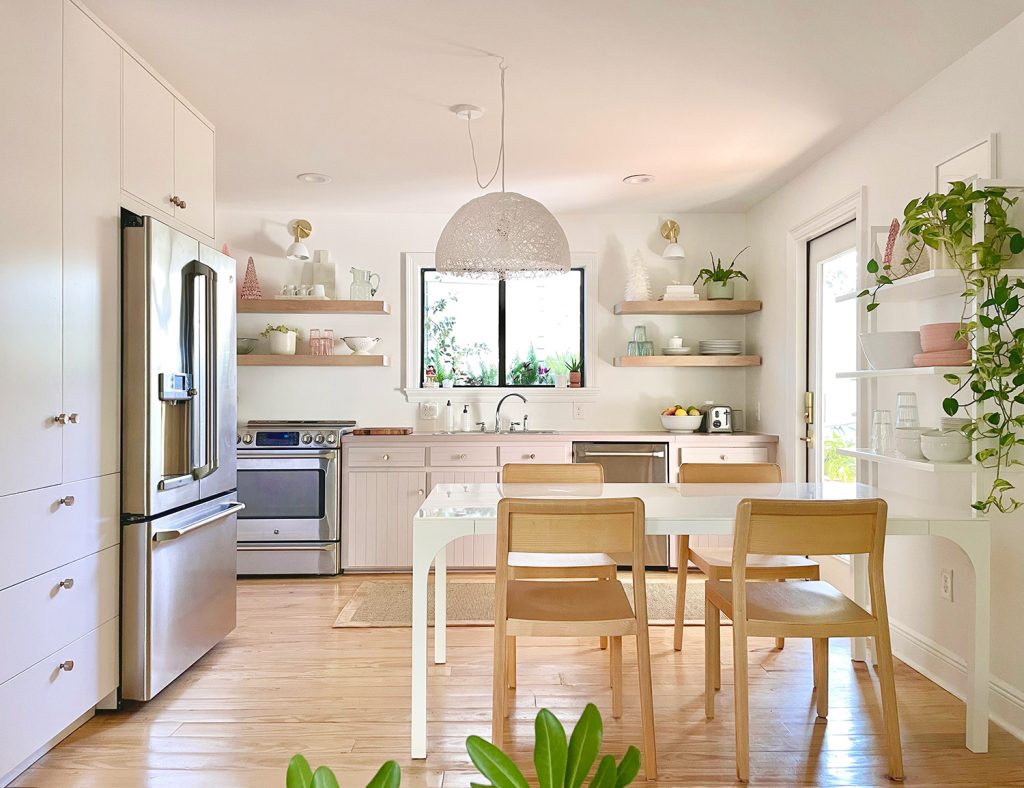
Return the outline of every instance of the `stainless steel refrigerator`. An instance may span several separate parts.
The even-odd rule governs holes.
[[[122,217],[123,314],[122,319],[122,699],[150,700],[235,628],[236,621],[236,518],[243,506],[236,500],[236,349],[234,260],[153,218],[124,211]]]

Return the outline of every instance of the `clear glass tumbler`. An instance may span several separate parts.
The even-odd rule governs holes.
[[[894,433],[891,410],[875,410],[872,415],[871,450],[875,453],[885,455],[892,453],[894,446]]]
[[[920,426],[917,400],[917,396],[915,392],[901,392],[897,393],[896,428],[914,428]]]
[[[309,354],[315,356],[321,355],[321,342],[319,329],[310,329],[309,334]]]
[[[321,355],[325,355],[329,356],[334,355],[334,348],[335,344],[334,331],[331,329],[324,329],[321,341]]]

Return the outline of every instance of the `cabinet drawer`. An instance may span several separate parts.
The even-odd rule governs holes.
[[[463,445],[446,445],[429,448],[429,462],[432,467],[495,467],[497,460],[497,447],[493,446]]]
[[[768,449],[763,447],[737,447],[733,448],[721,447],[684,447],[680,449],[681,463],[742,463],[765,462],[769,460]]]
[[[31,667],[0,685],[0,709],[18,711],[16,721],[9,719],[0,738],[0,781],[13,770],[87,712],[118,686],[118,619],[114,618],[82,637],[55,651]],[[61,670],[58,665],[68,660],[73,661],[72,670]]]
[[[500,466],[511,463],[531,463],[562,464],[568,461],[567,447],[560,445],[545,445],[539,446],[514,445],[499,447]]]
[[[119,475],[112,475],[50,487],[0,498],[0,589],[7,587],[117,544],[119,540]],[[70,502],[74,498],[71,506],[59,502]]]
[[[118,605],[119,549],[114,546],[0,591],[0,620],[4,621],[6,646],[0,653],[0,681],[6,680],[58,649],[61,645],[86,634],[117,615]]]
[[[424,448],[399,447],[353,447],[348,450],[348,466],[353,467],[422,467],[425,463],[425,452]]]

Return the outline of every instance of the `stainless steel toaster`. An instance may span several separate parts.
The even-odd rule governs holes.
[[[707,433],[731,433],[733,429],[732,424],[732,411],[731,407],[723,405],[709,405],[704,410],[703,419],[700,430]]]

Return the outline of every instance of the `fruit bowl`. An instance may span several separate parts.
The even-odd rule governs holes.
[[[671,416],[661,415],[661,421],[664,428],[670,432],[677,433],[691,433],[695,431],[700,427],[703,417],[702,415],[693,416],[687,415],[673,415]]]

